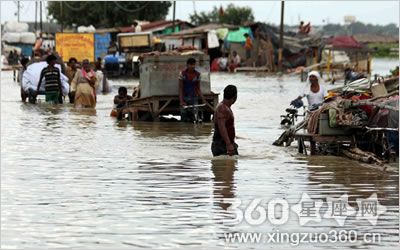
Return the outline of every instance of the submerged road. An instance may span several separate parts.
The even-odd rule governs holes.
[[[96,111],[76,111],[68,104],[54,108],[45,104],[33,105],[20,103],[18,83],[12,82],[12,72],[2,72],[1,77],[1,223],[1,248],[118,247],[176,248],[200,247],[265,248],[264,244],[230,244],[225,241],[224,233],[231,232],[328,232],[332,230],[356,230],[358,237],[369,232],[380,233],[382,238],[379,244],[360,242],[354,243],[346,242],[339,245],[375,249],[376,245],[390,247],[399,243],[399,188],[398,167],[395,163],[388,173],[383,173],[363,167],[359,163],[344,158],[327,156],[307,157],[298,154],[294,143],[292,147],[285,148],[272,146],[272,142],[280,135],[279,117],[292,99],[297,96],[300,83],[298,78],[280,78],[241,74],[211,74],[213,92],[221,92],[228,83],[238,86],[238,101],[232,108],[235,115],[240,157],[235,161],[213,159],[210,150],[212,135],[212,124],[149,123],[141,122],[134,123],[118,122],[109,116],[113,98],[119,86],[129,86],[129,93],[137,81],[112,81],[113,93],[99,96]],[[244,222],[232,225],[224,221],[232,215],[227,209],[233,202],[227,198],[240,199],[244,205],[257,198],[266,202],[274,198],[284,199],[292,206],[298,204],[303,193],[326,202],[328,196],[338,197],[347,193],[351,207],[357,209],[357,198],[367,198],[376,193],[380,203],[388,210],[380,216],[376,226],[372,226],[369,221],[350,216],[342,227],[335,220],[327,219],[301,226],[297,216],[292,210],[286,223],[278,225],[266,220],[259,225]],[[321,243],[299,245],[304,248],[330,248],[339,244]]]

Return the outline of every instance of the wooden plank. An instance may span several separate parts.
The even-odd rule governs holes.
[[[169,100],[161,107],[159,111],[160,113],[169,105],[172,100],[171,98],[170,100]]]
[[[262,67],[241,67],[235,68],[234,72],[267,72],[270,70],[266,67],[264,66]]]

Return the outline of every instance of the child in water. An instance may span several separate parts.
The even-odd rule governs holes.
[[[122,108],[124,108],[128,103],[128,101],[133,99],[133,97],[128,95],[127,92],[127,88],[125,87],[120,87],[118,90],[118,96],[117,94],[114,98],[114,103],[116,106],[117,114],[115,114],[119,120],[120,119],[122,118]]]

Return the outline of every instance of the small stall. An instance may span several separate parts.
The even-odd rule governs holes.
[[[201,73],[200,88],[208,104],[204,106],[203,117],[203,121],[210,121],[215,108],[218,103],[218,94],[211,92],[209,56],[197,51],[189,51],[181,53],[176,52],[152,53],[143,55],[142,62],[140,66],[140,81],[136,96],[121,112],[128,115],[131,120],[144,120],[159,121],[161,117],[171,115],[175,116],[180,115],[179,94],[179,83],[178,78],[179,74],[186,66],[186,62],[188,58],[192,57],[196,59],[196,70]]]

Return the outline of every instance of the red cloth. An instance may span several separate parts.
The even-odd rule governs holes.
[[[234,70],[239,66],[236,64],[231,63],[229,66],[230,71],[233,72],[234,72]]]
[[[374,107],[369,105],[364,105],[366,106],[360,106],[360,108],[366,112],[368,116],[369,118],[372,112]],[[359,96],[354,96],[350,98],[354,101],[361,100],[371,99],[369,98],[372,98],[368,95],[363,94]]]
[[[219,65],[218,62],[218,58],[215,58],[212,63],[211,66],[211,72],[216,72],[220,71]]]

